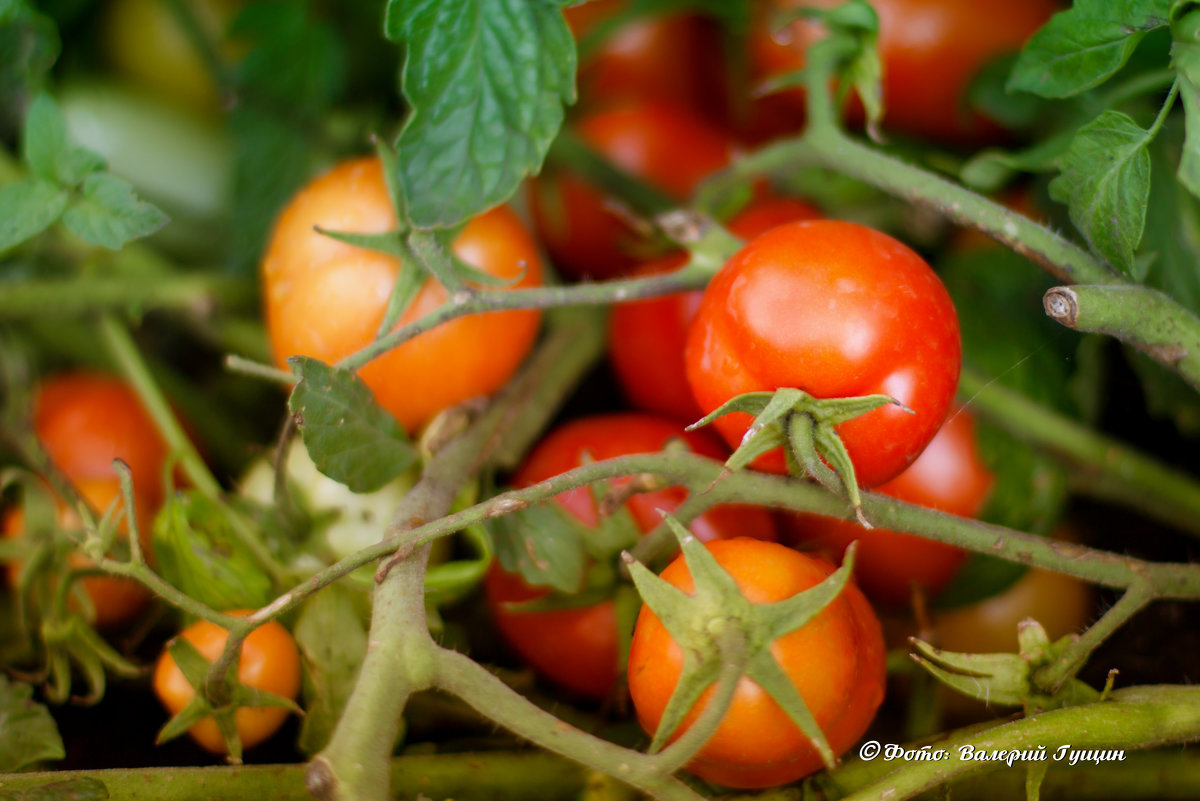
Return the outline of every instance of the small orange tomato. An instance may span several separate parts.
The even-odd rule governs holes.
[[[301,662],[298,649],[290,633],[279,623],[271,621],[255,629],[244,641],[238,663],[237,680],[247,687],[263,690],[288,699],[296,698],[301,686]],[[193,699],[195,692],[168,651],[164,650],[158,661],[153,678],[154,692],[171,715],[177,714]],[[277,706],[241,707],[235,713],[237,731],[244,747],[250,747],[268,738],[283,725],[289,713],[287,709]],[[189,642],[210,662],[215,661],[221,653],[228,637],[228,630],[207,621],[200,621],[185,628],[179,635]],[[227,749],[215,720],[207,716],[188,730],[191,737],[205,749],[214,753],[226,753]],[[228,613],[239,616],[249,614],[249,610],[239,610]]]
[[[342,163],[302,188],[278,218],[261,269],[268,331],[277,364],[284,368],[290,355],[307,355],[332,364],[372,343],[403,264],[391,256],[342,243],[313,229],[362,233],[384,233],[397,225],[379,160],[366,157]],[[358,372],[380,402],[412,432],[448,406],[495,392],[508,380],[533,345],[540,319],[539,311],[525,310],[472,315],[448,321],[377,358]],[[477,269],[499,278],[521,278],[514,287],[533,287],[541,284],[541,264],[536,244],[517,216],[503,205],[472,219],[453,241],[453,255]],[[448,298],[444,287],[429,279],[396,325],[405,325],[440,307]]]
[[[885,681],[885,650],[879,621],[859,590],[849,582],[838,597],[806,624],[778,638],[771,646],[772,655],[800,693],[835,754],[846,752],[868,728],[883,698]],[[794,781],[821,768],[821,760],[815,748],[779,705],[753,681],[744,677],[736,688],[732,703],[717,729],[687,768],[706,780],[737,788],[764,788]],[[833,570],[832,564],[773,543],[742,538],[710,541],[707,547],[750,602],[769,603],[785,600],[823,581]],[[655,731],[681,674],[685,654],[655,614],[645,605],[638,617],[629,658],[629,688],[641,724],[647,732]],[[685,561],[680,556],[664,570],[661,577],[689,594],[695,589]],[[685,717],[677,735],[692,725],[713,693],[711,686]]]

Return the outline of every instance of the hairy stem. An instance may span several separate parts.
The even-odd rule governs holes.
[[[1078,285],[1071,287],[1056,287],[1047,291],[1044,297],[1044,306],[1048,316],[1065,326],[1081,332],[1099,333],[1111,336],[1138,348],[1177,372],[1195,388],[1200,389],[1200,320],[1164,293],[1148,287],[1132,285],[1113,286],[1095,285]]]
[[[159,280],[149,280],[141,276],[81,276],[64,279],[47,278],[8,283],[0,297],[0,320],[73,317],[104,310],[135,309],[141,311],[154,309],[208,312],[216,305],[248,305],[253,297],[253,284],[222,275],[205,274],[164,276]]]

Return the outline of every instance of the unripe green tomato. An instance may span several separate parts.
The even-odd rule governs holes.
[[[135,83],[179,103],[207,111],[215,111],[219,106],[219,92],[211,68],[172,7],[172,0],[110,0],[103,21],[103,39],[106,55],[115,70]],[[237,51],[225,35],[241,4],[236,0],[185,0],[183,5],[206,39],[215,44],[217,59],[226,64],[235,61]]]
[[[172,220],[154,239],[172,251],[214,246],[214,231],[226,224],[233,194],[234,156],[231,138],[215,120],[164,103],[153,96],[119,84],[90,81],[63,85],[58,97],[72,141],[105,157],[112,173],[130,182],[140,197],[162,209]]]
[[[404,474],[378,490],[370,493],[357,493],[319,471],[302,443],[296,442],[290,447],[286,467],[289,491],[294,502],[317,523],[318,532],[333,559],[340,559],[373,545],[381,539],[401,500],[414,484],[414,476],[410,473]],[[239,486],[239,494],[244,498],[266,505],[274,503],[275,472],[271,460],[264,456],[251,466]]]

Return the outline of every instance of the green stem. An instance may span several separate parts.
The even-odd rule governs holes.
[[[570,170],[606,194],[620,198],[636,212],[650,219],[681,204],[654,187],[628,174],[614,165],[568,129],[563,129],[555,139],[547,156],[548,165],[566,164],[570,166]]]
[[[1078,285],[1071,287],[1053,287],[1044,295],[1044,304],[1047,315],[1060,324],[1077,331],[1104,334],[1133,345],[1178,373],[1194,387],[1200,390],[1200,319],[1159,290],[1133,285],[1109,286]]]
[[[427,687],[434,677],[434,661],[439,651],[427,632],[424,599],[424,570],[429,548],[393,534],[440,518],[449,510],[462,485],[485,464],[498,447],[508,429],[517,427],[530,397],[558,405],[569,384],[557,378],[559,372],[578,378],[580,359],[562,359],[556,344],[570,332],[554,329],[529,364],[464,433],[438,451],[427,464],[422,480],[404,497],[389,528],[391,547],[398,554],[379,568],[373,606],[368,650],[348,702],[327,747],[313,759],[308,775],[309,790],[320,799],[357,799],[381,801],[389,796],[387,766],[409,693]],[[563,395],[548,399],[533,390],[545,380],[561,388]],[[592,348],[588,362],[599,354]],[[272,613],[278,613],[278,604],[271,604]]]
[[[499,722],[507,728],[543,748],[583,764],[602,770],[618,779],[663,801],[701,801],[702,797],[661,770],[657,759],[613,744],[565,725],[554,716],[531,704],[467,656],[444,649],[439,651],[437,686],[459,697],[482,714]]]
[[[234,354],[226,355],[225,363],[226,368],[233,372],[255,377],[285,386],[290,387],[296,383],[296,376],[289,371],[248,359]]]
[[[247,801],[312,801],[305,785],[305,764],[288,765],[258,765],[38,772],[0,775],[0,793],[14,795],[55,786],[62,790],[83,789],[89,781],[99,782],[106,790],[108,798],[151,798],[160,801]],[[389,775],[395,798],[415,798],[420,796],[463,799],[521,798],[527,801],[557,801],[572,797],[582,789],[585,778],[578,766],[551,754],[522,751],[514,752],[446,754],[395,757],[389,761]],[[43,797],[66,798],[66,793]],[[100,797],[97,793],[78,797]]]
[[[1161,130],[1165,123],[1171,111],[1178,96],[1180,89],[1178,78],[1172,84],[1169,92],[1153,124],[1147,132],[1147,141],[1154,138]]]
[[[153,309],[187,311],[208,315],[215,305],[243,307],[252,301],[253,285],[246,281],[220,275],[202,274],[172,274],[150,279],[142,276],[115,275],[103,277],[81,276],[64,279],[43,278],[6,284],[0,295],[0,320],[18,320],[30,318],[56,318],[80,316],[98,311],[134,309],[144,311]]]
[[[695,757],[716,731],[728,711],[746,668],[746,646],[745,637],[740,630],[727,632],[735,642],[723,644],[721,668],[714,684],[715,689],[707,701],[703,710],[694,721],[676,740],[661,751],[654,758],[658,770],[664,775],[670,775],[682,768]]]
[[[933,750],[943,749],[948,755],[943,759],[902,763],[894,770],[865,787],[843,797],[843,801],[864,801],[887,798],[891,801],[901,801],[959,778],[1010,769],[1005,761],[981,760],[970,756],[981,752],[991,755],[1016,749],[1026,753],[1042,753],[1042,759],[1027,760],[1032,764],[1069,764],[1070,752],[1099,751],[1114,759],[1127,751],[1200,740],[1200,688],[1165,686],[1134,687],[1114,692],[1107,701],[1047,712],[968,735],[953,737],[933,744]],[[1063,745],[1070,749],[1059,760],[1054,759]],[[1018,759],[1012,764],[1019,766],[1025,763]]]
[[[1053,661],[1039,669],[1033,678],[1036,685],[1051,693],[1056,692],[1064,683],[1075,675],[1095,649],[1101,645],[1113,632],[1154,600],[1154,591],[1144,583],[1137,582],[1129,586],[1118,602],[1108,609],[1102,617],[1091,626]]]
[[[1076,468],[1072,480],[1077,490],[1098,497],[1122,503],[1150,517],[1172,524],[1193,535],[1200,536],[1200,483],[1191,477],[1167,466],[1116,440],[1098,433],[993,381],[970,369],[962,371],[959,387],[959,400],[982,417],[1000,426],[1013,435],[1065,461]]]

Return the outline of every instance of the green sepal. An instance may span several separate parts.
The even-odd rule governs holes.
[[[425,577],[425,602],[438,606],[452,604],[464,598],[481,582],[488,571],[493,555],[490,537],[482,526],[476,525],[464,528],[463,533],[475,555],[474,559],[463,559],[432,565],[427,569]]]
[[[759,605],[763,610],[763,617],[768,626],[767,637],[772,641],[804,626],[837,598],[850,580],[855,563],[858,544],[855,540],[845,550],[842,565],[820,583],[787,599],[773,603]]]
[[[837,759],[822,731],[800,693],[769,650],[761,650],[753,657],[747,667],[746,675],[770,695],[811,742],[827,768],[833,768],[836,764]]]
[[[707,689],[717,681],[720,673],[720,663],[716,660],[700,660],[690,651],[685,651],[682,669],[677,685],[664,709],[648,750],[652,755],[663,748],[682,723],[687,714]]]
[[[382,233],[366,233],[329,230],[316,225],[315,229],[319,234],[351,246],[382,253],[397,259],[404,258],[405,252],[398,233],[394,231]]]
[[[175,637],[167,646],[168,652],[185,678],[198,696],[205,696],[204,690],[211,664],[191,642],[182,637]]]
[[[428,274],[418,260],[407,254],[405,246],[396,241],[396,248],[406,255],[397,273],[396,281],[391,292],[384,315],[376,332],[376,338],[381,338],[392,330],[417,297],[427,280]],[[396,258],[401,258],[398,253]]]

